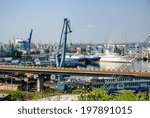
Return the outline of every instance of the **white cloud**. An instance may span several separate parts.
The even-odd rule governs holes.
[[[96,27],[95,26],[94,24],[89,24],[85,26],[87,27],[86,28],[92,29]]]
[[[85,32],[90,32],[94,30],[96,28],[94,24],[88,24],[84,26],[81,30]]]

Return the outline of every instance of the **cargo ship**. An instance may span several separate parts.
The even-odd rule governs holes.
[[[101,57],[97,56],[91,56],[77,55],[66,55],[66,59],[69,60],[73,60],[78,64],[82,64],[95,63],[100,61]]]

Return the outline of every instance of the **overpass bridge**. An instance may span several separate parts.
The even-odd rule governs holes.
[[[150,71],[136,70],[116,70],[106,69],[108,70],[102,69],[91,69],[85,68],[87,69],[79,68],[71,68],[53,67],[48,66],[50,67],[31,66],[27,66],[9,65],[0,65],[0,73],[4,74],[8,75],[6,74],[12,73],[10,74],[17,73],[26,73],[30,75],[30,73],[34,75],[36,75],[37,83],[37,91],[41,91],[43,88],[43,79],[42,74],[44,75],[48,74],[48,75],[52,74],[59,75],[66,75],[85,76],[113,76],[114,74],[120,76],[118,75],[128,76],[132,76],[143,79],[150,79]]]
[[[106,69],[108,70],[102,69],[91,69],[85,68],[87,69],[79,68],[72,68],[56,67],[49,67],[51,66],[47,67],[33,66],[27,66],[5,65],[0,65],[0,72],[4,72],[13,73],[17,72],[20,73],[25,73],[42,74],[52,74],[69,75],[74,75],[79,76],[83,75],[86,76],[105,76],[107,75],[111,76],[115,74],[120,75],[126,76],[130,75],[128,76],[142,77],[146,77],[150,78],[150,70],[146,71],[142,70],[122,70]]]

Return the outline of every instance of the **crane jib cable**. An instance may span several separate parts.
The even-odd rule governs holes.
[[[150,36],[141,44],[140,45],[138,49],[139,50],[137,50],[127,59],[126,63],[122,64],[120,68],[117,70],[129,70],[130,68],[136,60],[136,58],[142,55],[142,53],[137,53],[143,48],[141,47],[146,47],[146,45],[150,40]],[[101,87],[101,89],[106,90],[110,90],[112,86],[113,86],[117,83],[114,82],[110,83],[112,82],[108,83],[110,82],[106,83]],[[116,81],[120,80],[123,76],[123,74],[117,75],[119,74],[113,74],[111,78],[108,80],[112,80],[115,79]],[[131,63],[127,63],[131,61],[132,61]]]

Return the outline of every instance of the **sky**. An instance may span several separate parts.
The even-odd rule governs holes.
[[[68,36],[68,43],[72,42],[75,43],[95,43],[116,42],[121,43],[126,41],[129,42],[141,42],[145,40],[150,34],[150,0],[0,0],[0,42],[4,43],[8,43],[9,40],[12,40],[13,36],[17,38],[27,39],[29,36],[30,30],[33,29],[33,34],[32,41],[38,43],[52,43],[59,42],[64,18],[68,18],[70,21],[70,25],[73,32]]]

